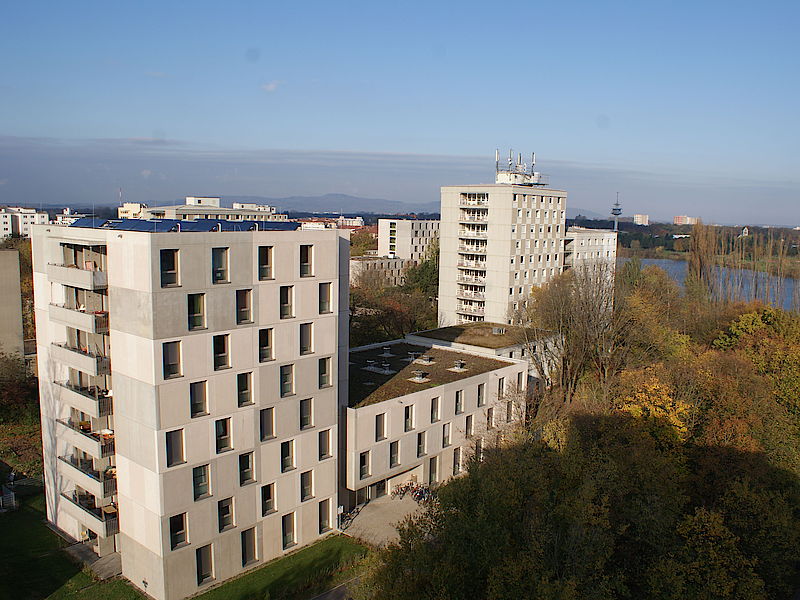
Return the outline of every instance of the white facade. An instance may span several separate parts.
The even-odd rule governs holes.
[[[681,215],[673,217],[673,225],[694,225],[698,223],[699,219],[698,217],[693,217],[685,215]]]
[[[405,273],[407,268],[416,264],[416,261],[400,258],[374,257],[355,257],[350,259],[350,285],[358,285],[364,277],[373,277],[383,285],[388,286],[400,286],[404,284],[405,280]]]
[[[336,231],[236,231],[159,233],[40,225],[34,229],[33,250],[37,342],[48,520],[75,539],[93,539],[97,553],[121,552],[123,575],[157,600],[183,598],[321,537],[336,525],[338,398],[346,398],[347,364],[347,237]]]
[[[37,224],[43,224],[48,222],[49,218],[47,212],[40,212],[30,208],[16,207],[4,207],[0,209],[0,237],[8,237],[13,236],[26,237],[30,237],[31,226]]]
[[[617,232],[603,229],[595,229],[573,226],[568,229],[566,243],[565,266],[575,268],[584,265],[590,265],[604,262],[609,264],[613,267],[616,261]]]
[[[426,257],[434,241],[438,240],[440,222],[436,220],[387,219],[378,219],[378,255],[383,256],[394,257],[413,260],[419,263]]]
[[[497,183],[484,185],[448,186],[441,189],[440,259],[439,282],[439,320],[444,326],[475,321],[508,323],[520,302],[524,302],[532,287],[544,284],[563,270],[566,192],[547,188],[542,185],[524,185]]]
[[[635,225],[648,226],[649,224],[649,215],[645,214],[633,214],[633,222]]]
[[[284,214],[277,214],[273,206],[244,203],[234,203],[232,208],[220,207],[220,198],[213,197],[186,197],[184,205],[178,205],[149,207],[142,204],[140,219],[166,219],[189,220],[206,219],[244,221],[285,221],[289,218]]]
[[[53,223],[57,225],[70,225],[79,219],[86,217],[93,216],[88,214],[72,212],[74,211],[68,207],[63,209],[62,213],[56,214]]]

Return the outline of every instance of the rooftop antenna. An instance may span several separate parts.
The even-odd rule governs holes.
[[[535,153],[534,151],[531,155],[531,173],[533,173],[533,169],[535,165]]]
[[[614,231],[617,232],[618,230],[618,219],[622,212],[619,201],[619,192],[616,192],[616,201],[612,208],[611,213],[614,217]]]
[[[499,149],[500,148],[496,149],[496,173],[499,172]]]
[[[508,163],[509,169],[510,171],[513,165],[513,149],[510,149],[509,152]]]

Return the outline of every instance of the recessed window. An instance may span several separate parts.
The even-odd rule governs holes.
[[[275,483],[271,483],[261,487],[261,499],[262,517],[276,511],[275,490]]]
[[[390,443],[389,452],[389,467],[392,468],[399,466],[399,441],[394,441]]]
[[[308,277],[313,275],[313,245],[300,245],[300,277]]]
[[[329,498],[319,502],[319,533],[322,534],[331,530],[331,504]]]
[[[166,432],[166,455],[167,467],[171,467],[185,462],[184,453],[183,429],[174,430]]]
[[[257,561],[256,550],[256,541],[255,528],[250,528],[241,532],[241,554],[242,566],[245,567]]]
[[[440,401],[439,397],[435,397],[431,399],[430,419],[432,424],[440,420],[439,415],[439,407]]]
[[[321,314],[327,314],[332,312],[332,300],[331,302],[332,287],[332,283],[319,283],[319,307],[318,312]]]
[[[507,401],[506,406],[506,421],[510,423],[513,419],[513,402],[511,401]]]
[[[180,341],[175,341],[171,342],[166,342],[162,344],[163,358],[163,375],[164,379],[167,379],[181,376],[180,345]]]
[[[252,296],[252,290],[246,289],[244,290],[236,290],[236,320],[237,324],[252,323],[252,308],[251,304]]]
[[[275,437],[274,407],[261,409],[259,413],[260,421],[260,437],[261,441],[266,441]]]
[[[409,405],[404,408],[404,431],[408,432],[414,429],[414,409],[413,405]]]
[[[259,361],[262,362],[269,361],[274,359],[273,342],[273,330],[269,328],[259,330]]]
[[[494,409],[490,407],[491,408],[488,408],[486,412],[487,424],[487,429],[492,429],[495,427],[494,414]]]
[[[331,385],[331,358],[329,357],[319,359],[318,364],[318,386],[320,389],[328,387]]]
[[[300,353],[302,355],[313,353],[313,323],[304,323],[300,325],[299,345]]]
[[[486,401],[485,394],[485,383],[480,383],[477,387],[477,407],[483,407]]]
[[[232,449],[230,425],[231,427],[231,422],[230,418],[224,418],[215,421],[215,428],[216,450],[217,453],[221,453]]]
[[[483,441],[481,438],[477,438],[475,442],[475,456],[478,461],[482,461],[484,457],[483,445]]]
[[[505,390],[505,379],[506,378],[502,377],[498,379],[498,391],[497,389],[498,398],[502,398],[504,396]]]
[[[197,581],[198,585],[206,583],[214,579],[213,572],[212,549],[212,545],[209,544],[199,548],[196,551],[196,567]]]
[[[284,365],[280,367],[280,394],[282,398],[294,394],[294,365],[290,364],[291,365]]]
[[[228,342],[229,338],[228,334],[222,334],[213,336],[213,366],[215,370],[229,368],[230,364],[228,347],[229,347]]]
[[[254,452],[248,452],[239,456],[239,473],[240,487],[255,481],[254,472]]]
[[[313,427],[312,399],[302,399],[299,404],[300,411],[299,420],[301,430]]]
[[[178,249],[162,249],[160,252],[160,265],[161,287],[169,287],[179,285],[178,268]]]
[[[455,392],[455,414],[459,414],[463,413],[464,409],[464,404],[463,393],[462,389]]]
[[[295,468],[294,459],[294,444],[292,440],[281,443],[281,471],[286,472]]]
[[[462,469],[461,462],[462,460],[461,455],[462,455],[460,446],[454,449],[453,454],[453,468],[452,473],[454,476],[459,474]]]
[[[417,456],[420,457],[426,455],[426,437],[425,432],[421,432],[417,434]]]
[[[218,501],[218,530],[221,532],[234,526],[233,499],[232,497]]]
[[[199,466],[193,468],[193,495],[195,501],[210,496],[210,479],[209,474],[210,466],[208,464]]]
[[[331,457],[330,430],[324,430],[319,432],[318,437],[318,459],[323,460]]]
[[[295,517],[294,513],[290,513],[282,517],[282,541],[283,549],[287,549],[292,547],[296,544],[295,537]]]
[[[179,514],[169,518],[170,540],[170,546],[172,550],[187,544],[186,517],[186,513]]]
[[[473,416],[469,414],[466,418],[465,427],[465,435],[468,437],[472,436],[474,431],[473,430]]]
[[[370,455],[369,451],[365,451],[360,453],[359,458],[359,469],[360,479],[364,479],[370,476]]]
[[[228,283],[228,248],[212,248],[212,281],[214,284],[223,283]]]
[[[438,457],[431,457],[429,460],[429,473],[428,481],[429,485],[435,484],[438,480]]]
[[[280,286],[279,297],[279,301],[280,319],[294,318],[293,303],[293,286]]]
[[[301,473],[300,484],[300,500],[305,501],[314,497],[313,482],[313,471],[308,471]]]
[[[187,299],[188,321],[188,330],[204,329],[206,327],[205,310],[205,303],[204,298],[205,294],[199,293],[195,294],[188,294]]]
[[[380,413],[375,416],[375,441],[381,441],[386,439],[385,423],[386,417],[385,413]]]
[[[267,280],[273,278],[273,246],[259,246],[258,251],[258,280]]]
[[[252,383],[252,373],[248,372],[246,373],[239,373],[237,376],[237,394],[238,406],[240,407],[253,404]]]
[[[190,383],[189,389],[190,403],[190,414],[192,418],[208,414],[207,395],[207,382],[205,381],[196,382]]]
[[[450,423],[445,423],[442,427],[442,447],[446,447],[450,445],[450,430],[451,428]]]

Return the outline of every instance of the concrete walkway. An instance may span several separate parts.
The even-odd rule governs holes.
[[[381,547],[392,541],[399,539],[396,529],[396,525],[409,515],[417,511],[419,507],[415,501],[408,495],[400,499],[388,495],[371,501],[361,509],[346,531],[347,534],[374,546]]]
[[[111,578],[121,574],[121,557],[117,552],[99,558],[92,549],[90,543],[85,542],[71,545],[64,549],[73,559],[88,567],[98,579],[103,580]]]

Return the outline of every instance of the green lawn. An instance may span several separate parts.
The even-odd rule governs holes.
[[[40,495],[22,499],[20,510],[0,515],[0,599],[37,600],[48,598],[55,600],[144,600],[143,596],[123,579],[96,582],[60,550],[64,545],[63,541],[44,525],[45,512],[44,496]],[[209,591],[199,597],[205,600],[263,600],[267,591],[270,598],[305,599],[325,590],[354,575],[357,569],[356,562],[367,553],[366,548],[347,537],[339,535],[330,537],[284,558],[272,561],[263,567]]]

